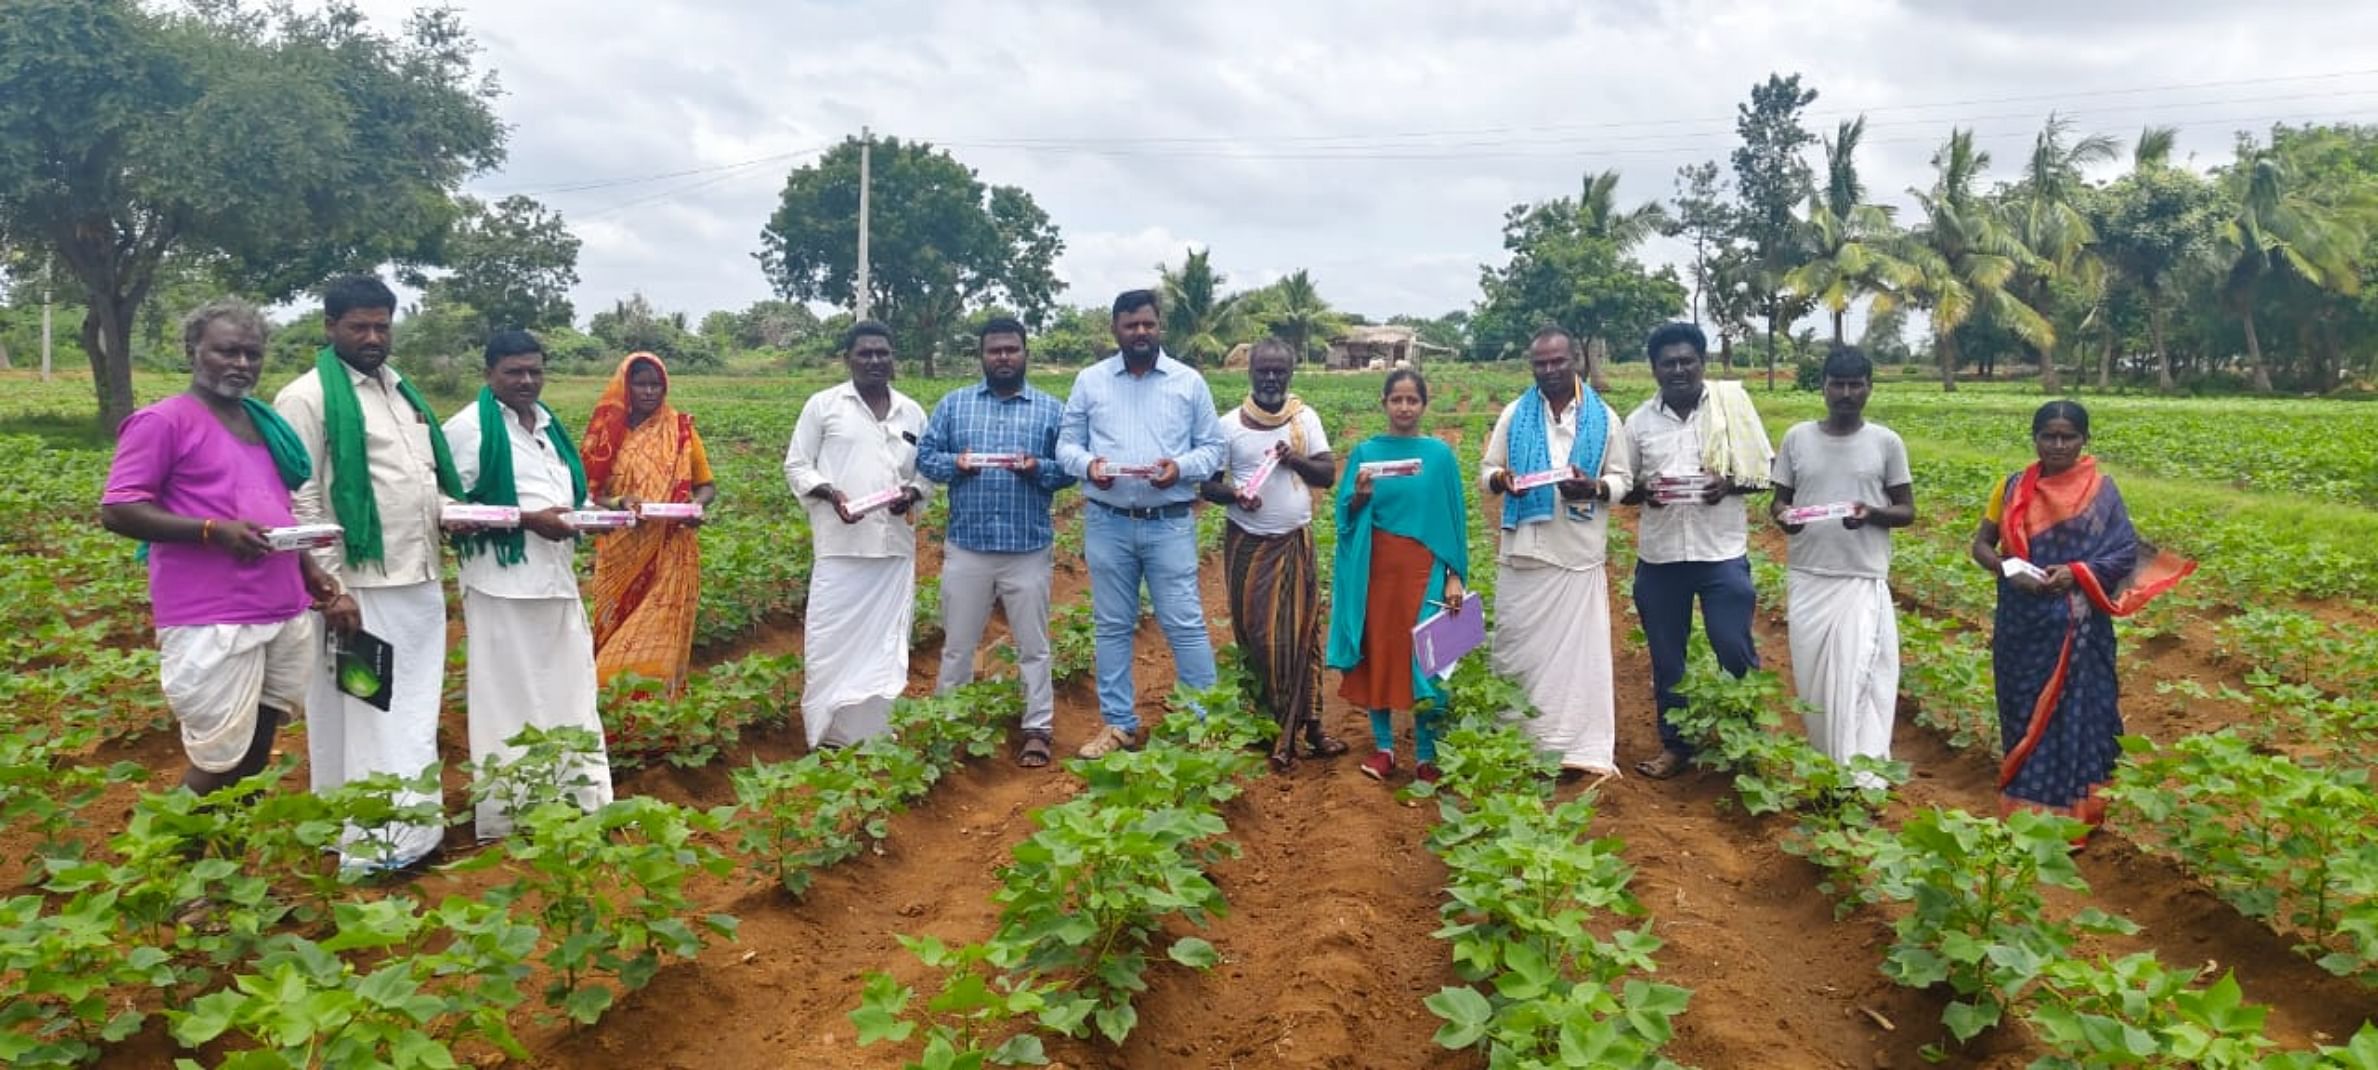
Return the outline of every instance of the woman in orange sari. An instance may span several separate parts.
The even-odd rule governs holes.
[[[594,581],[593,624],[598,680],[604,683],[623,673],[662,681],[672,697],[683,690],[689,665],[699,586],[699,554],[696,531],[703,519],[698,515],[682,519],[641,518],[637,526],[598,537]],[[601,508],[635,510],[644,503],[689,503],[705,508],[715,497],[713,475],[691,417],[668,405],[666,365],[653,353],[638,352],[625,357],[597,404],[581,452],[593,497]]]

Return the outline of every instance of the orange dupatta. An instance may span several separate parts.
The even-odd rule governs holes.
[[[688,671],[699,587],[699,550],[695,529],[674,522],[654,522],[598,537],[592,611],[598,678],[605,683],[623,672],[664,682],[671,696],[682,691]],[[622,361],[598,402],[581,448],[590,487],[600,496],[623,496],[651,502],[688,502],[695,487],[713,481],[703,445],[690,417],[666,403],[667,371],[658,356],[636,352]],[[628,426],[628,373],[639,363],[647,363],[663,376],[664,402],[638,426]]]

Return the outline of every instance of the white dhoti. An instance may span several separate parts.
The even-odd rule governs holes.
[[[1518,680],[1527,689],[1538,714],[1522,724],[1542,749],[1557,756],[1565,769],[1615,774],[1615,707],[1607,580],[1603,567],[1574,570],[1555,567],[1516,567],[1506,562],[1498,568],[1492,662],[1497,672]]]
[[[1804,718],[1811,744],[1833,759],[1845,762],[1855,755],[1889,758],[1899,676],[1899,643],[1894,608],[1887,580],[1880,578],[1820,575],[1795,569],[1788,572],[1788,635],[1798,697],[1808,708]]]
[[[438,763],[437,734],[445,659],[446,627],[442,584],[428,582],[394,587],[349,587],[360,609],[363,628],[392,646],[390,706],[386,711],[337,690],[335,659],[325,657],[308,691],[306,722],[311,784],[318,794],[379,773],[412,779]],[[442,824],[349,827],[342,839],[342,857],[345,864],[399,867],[412,863],[440,845]],[[438,794],[407,791],[394,796],[396,805],[443,804]]]
[[[302,614],[289,620],[270,624],[218,624],[162,627],[157,630],[162,690],[179,726],[184,748],[193,766],[208,773],[231,772],[248,753],[257,732],[260,708],[269,708],[295,719],[302,714],[319,652],[314,615]]]
[[[467,653],[468,732],[471,760],[482,769],[492,760],[510,761],[521,753],[507,742],[527,728],[581,728],[593,734],[596,749],[576,772],[585,782],[577,791],[579,804],[592,811],[613,800],[613,789],[597,706],[598,689],[592,637],[583,603],[579,598],[503,598],[464,588],[464,604]],[[475,812],[475,835],[484,842],[510,834],[514,819],[500,802],[481,801]]]
[[[805,731],[810,747],[850,745],[888,730],[890,710],[907,685],[910,626],[915,593],[914,561],[910,556],[873,558],[835,556],[818,558],[813,562],[805,621],[805,677],[801,703]]]

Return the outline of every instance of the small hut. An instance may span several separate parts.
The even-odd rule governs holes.
[[[1331,338],[1326,351],[1325,366],[1332,370],[1419,366],[1427,354],[1451,354],[1453,350],[1420,340],[1414,328],[1391,325],[1353,326]]]
[[[1230,349],[1224,359],[1222,366],[1224,370],[1242,370],[1248,368],[1251,358],[1252,343],[1239,343]]]

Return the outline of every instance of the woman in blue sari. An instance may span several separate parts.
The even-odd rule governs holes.
[[[1427,402],[1427,384],[1417,371],[1398,369],[1386,377],[1382,401],[1390,431],[1367,439],[1352,451],[1337,488],[1337,535],[1326,665],[1343,673],[1340,696],[1369,712],[1376,750],[1359,768],[1365,775],[1384,782],[1395,770],[1392,709],[1411,708],[1414,718],[1415,778],[1435,782],[1435,725],[1447,699],[1441,684],[1421,671],[1413,655],[1412,629],[1439,605],[1460,606],[1468,569],[1466,496],[1456,456],[1445,443],[1419,430]],[[1385,463],[1418,469],[1390,477],[1369,466]]]
[[[2001,480],[1993,489],[1971,548],[1974,561],[1997,577],[1998,597],[1992,641],[1993,667],[2002,733],[2001,813],[2027,808],[2062,814],[2095,826],[2103,820],[2104,804],[2097,792],[2110,780],[2119,755],[2121,720],[2113,618],[2131,615],[2192,571],[2195,563],[2159,551],[2139,539],[2113,481],[2083,452],[2089,439],[2089,416],[2079,403],[2052,401],[2035,412],[2032,436],[2038,463]]]

